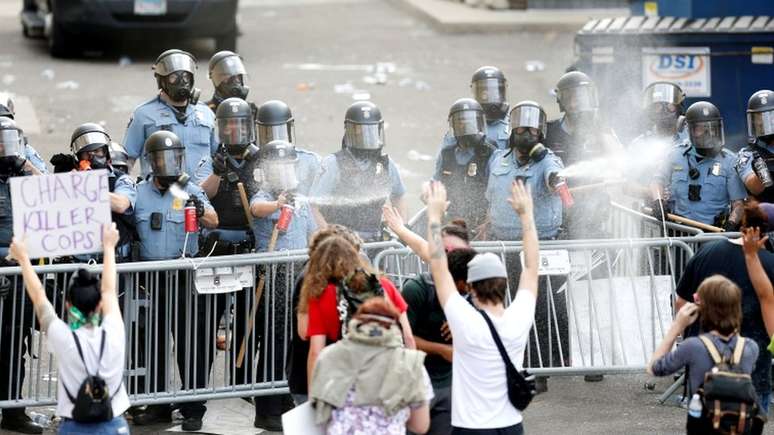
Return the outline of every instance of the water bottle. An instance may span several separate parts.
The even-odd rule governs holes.
[[[752,163],[754,172],[761,182],[765,188],[771,187],[774,183],[768,168],[767,164],[761,156],[756,156]]]
[[[32,421],[39,426],[43,428],[47,428],[50,424],[50,419],[47,415],[40,413],[34,412],[30,412],[29,415]]]
[[[697,393],[694,393],[689,403],[688,408],[688,413],[690,417],[696,418],[700,418],[702,414],[702,408],[703,408],[700,397]]]

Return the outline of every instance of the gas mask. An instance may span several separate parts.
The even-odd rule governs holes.
[[[243,75],[235,75],[230,77],[219,85],[216,90],[221,98],[225,99],[233,97],[239,98],[245,100],[251,88],[245,85]]]
[[[88,169],[104,169],[109,168],[107,150],[105,146],[96,150],[84,152],[81,152],[78,157],[80,162],[87,161],[89,165],[79,165],[83,167],[88,166]]]
[[[674,135],[677,129],[678,121],[680,114],[676,105],[663,103],[656,103],[651,105],[648,111],[648,117],[653,125],[655,126],[657,133],[665,135]]]
[[[188,102],[194,94],[194,87],[193,89],[194,79],[193,74],[187,71],[175,71],[167,76],[160,78],[162,90],[175,102]]]
[[[512,130],[509,140],[511,148],[515,148],[519,153],[524,155],[528,154],[533,147],[539,143],[540,138],[538,129],[534,128],[519,127]]]

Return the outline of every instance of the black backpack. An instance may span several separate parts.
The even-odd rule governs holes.
[[[369,273],[362,269],[358,269],[337,284],[337,309],[341,326],[341,337],[343,338],[347,331],[349,322],[360,306],[367,300],[374,297],[384,297],[384,290],[377,275]],[[366,275],[367,283],[367,288],[363,291],[357,292],[349,287],[350,280],[357,274],[362,274]]]
[[[90,375],[84,359],[81,345],[77,335],[74,330],[72,333],[80,357],[83,363],[87,376],[80,386],[76,398],[71,394],[63,384],[62,385],[69,399],[74,405],[72,412],[72,419],[77,422],[82,423],[97,423],[109,421],[113,419],[112,399],[107,383],[99,374],[99,365],[94,375]],[[106,334],[103,328],[102,333],[99,358],[100,363],[104,351]]]
[[[766,419],[761,413],[757,401],[757,395],[750,375],[735,371],[735,367],[740,363],[746,339],[739,335],[731,357],[721,354],[710,338],[706,335],[700,335],[699,338],[707,349],[715,365],[705,376],[704,383],[697,393],[701,396],[703,406],[701,418],[706,427],[711,427],[716,433],[737,435],[746,434],[760,434]]]

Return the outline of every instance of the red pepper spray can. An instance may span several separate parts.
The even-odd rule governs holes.
[[[186,203],[184,210],[185,224],[184,222],[185,233],[195,233],[199,231],[198,221],[196,207],[193,200],[189,199]]]
[[[556,188],[559,194],[564,207],[567,208],[571,208],[574,204],[574,200],[571,193],[565,180],[561,180],[556,186]]]
[[[292,206],[286,204],[281,207],[280,212],[279,218],[277,222],[277,227],[278,231],[283,233],[287,231],[292,220],[294,210]]]

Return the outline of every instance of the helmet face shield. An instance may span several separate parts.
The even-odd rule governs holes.
[[[473,81],[471,85],[474,97],[479,103],[497,105],[503,104],[506,100],[506,83],[500,79],[494,78]]]
[[[709,120],[690,123],[688,124],[690,137],[692,143],[696,149],[708,150],[711,149],[720,149],[724,144],[724,130],[722,120]]]
[[[530,128],[538,130],[544,138],[545,137],[547,125],[546,115],[544,111],[537,107],[530,105],[523,105],[521,106],[517,106],[511,111],[510,118],[510,125],[512,129],[525,128]]]
[[[157,177],[179,177],[183,174],[184,160],[184,149],[176,148],[150,152],[149,155],[149,159],[153,174]]]
[[[23,139],[18,129],[2,129],[0,132],[0,157],[22,156]]]
[[[463,110],[451,114],[449,118],[450,127],[454,136],[458,138],[461,137],[471,135],[485,134],[486,128],[484,115],[481,111],[475,110]]]
[[[385,143],[384,136],[383,123],[373,124],[357,124],[350,122],[345,122],[345,129],[344,143],[346,147],[354,149],[365,150],[377,150],[382,149]]]
[[[89,132],[78,137],[71,143],[71,150],[74,155],[78,155],[80,152],[87,151],[91,151],[103,147],[110,147],[111,140],[105,133],[99,132]]]
[[[261,165],[263,180],[269,190],[280,192],[291,191],[297,188],[299,183],[296,173],[296,160],[277,161],[268,160],[270,161],[264,161]]]
[[[757,138],[767,136],[774,135],[774,111],[767,111],[765,112],[753,112],[747,113],[748,129],[748,136]]]
[[[259,145],[263,145],[275,140],[283,140],[294,144],[294,138],[295,134],[294,129],[294,123],[292,119],[288,123],[273,125],[266,125],[258,124],[258,137]]]
[[[578,86],[565,89],[558,89],[557,96],[565,113],[576,113],[593,111],[598,108],[598,101],[596,91],[592,84],[591,85]]]
[[[157,75],[164,77],[176,71],[185,71],[194,74],[196,68],[196,64],[193,58],[187,54],[179,53],[173,53],[162,58],[159,62],[154,65],[154,70]]]
[[[666,83],[655,83],[644,90],[643,105],[646,108],[654,103],[665,103],[677,106],[682,104],[684,97],[682,91],[674,85]]]
[[[210,77],[215,87],[219,86],[231,77],[238,76],[244,77],[247,73],[242,60],[237,56],[229,56],[219,62],[215,65],[210,73]]]
[[[220,142],[226,145],[245,145],[253,142],[253,127],[250,119],[240,118],[220,118],[218,121],[218,131]]]

